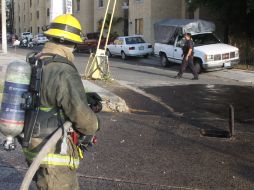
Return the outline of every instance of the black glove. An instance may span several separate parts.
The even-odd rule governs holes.
[[[102,100],[101,98],[97,93],[93,92],[90,92],[86,93],[87,97],[87,101],[91,109],[96,113],[100,112],[102,110],[102,106],[101,102]]]
[[[97,139],[96,136],[92,135],[85,135],[87,136],[83,136],[79,137],[79,141],[78,145],[83,152],[86,151],[90,151],[91,147],[97,143]]]

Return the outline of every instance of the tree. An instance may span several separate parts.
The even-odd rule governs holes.
[[[254,27],[252,23],[252,22],[254,18],[254,0],[230,0],[232,1],[224,0],[186,0],[190,10],[193,11],[199,7],[205,7],[207,8],[217,17],[218,21],[222,22],[224,26],[224,30],[225,32],[224,37],[226,42],[228,41],[228,37],[231,35],[243,35],[243,34],[249,37],[249,38],[253,38]]]
[[[112,21],[112,27],[122,22],[123,22],[124,19],[121,17],[114,17]],[[108,13],[105,21],[105,29],[108,29],[109,27],[112,14],[110,13]],[[99,32],[101,30],[103,22],[103,18],[99,20],[97,24],[98,24],[97,28]]]

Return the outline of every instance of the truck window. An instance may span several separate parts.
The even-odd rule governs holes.
[[[184,45],[184,41],[185,41],[183,37],[184,36],[178,36],[177,38],[176,47],[183,47]]]
[[[199,46],[212,44],[221,43],[220,41],[214,34],[210,33],[203,33],[205,34],[201,34],[193,35],[192,37],[194,42],[194,46]]]
[[[168,43],[168,45],[174,45],[175,41],[175,38],[173,37],[171,38],[170,39]]]

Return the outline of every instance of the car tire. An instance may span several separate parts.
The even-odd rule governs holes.
[[[106,50],[106,54],[108,57],[112,57],[112,55],[109,49]]]
[[[121,55],[122,60],[126,60],[127,58],[127,57],[124,51],[123,52],[122,50]]]
[[[91,47],[90,49],[89,47],[89,53],[91,54],[92,53],[96,53],[96,48],[95,47]]]
[[[161,66],[165,67],[169,65],[169,62],[167,57],[165,53],[161,53],[160,56],[160,60]]]
[[[197,60],[194,60],[194,68],[198,74],[201,74],[203,70],[202,66],[202,62],[198,59],[195,59]]]
[[[149,54],[147,54],[142,57],[147,58],[149,57]]]

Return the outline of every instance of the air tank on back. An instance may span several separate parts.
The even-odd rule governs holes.
[[[14,138],[22,132],[24,125],[25,114],[25,110],[20,107],[25,101],[22,97],[23,94],[28,91],[28,89],[30,82],[31,72],[31,68],[30,64],[22,60],[17,60],[10,62],[7,68],[2,99],[0,115],[0,132],[7,137],[3,147],[7,150],[15,149],[15,143]]]

